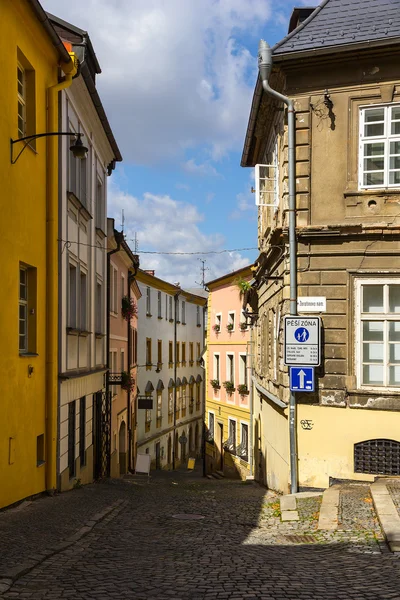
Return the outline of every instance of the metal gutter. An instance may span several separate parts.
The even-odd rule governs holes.
[[[283,409],[287,409],[288,405],[284,402],[282,401],[276,396],[267,390],[262,385],[258,383],[254,375],[252,378],[255,387],[259,393],[263,395],[279,407]]]
[[[276,49],[285,43],[304,29],[304,27],[316,17],[326,5],[330,0],[322,0],[321,5],[317,6],[310,16],[306,19],[295,29],[276,44],[272,48],[272,52],[274,53]]]
[[[55,48],[57,49],[61,62],[67,63],[71,62],[71,57],[68,52],[63,43],[57,34],[48,17],[46,13],[38,0],[27,0],[31,7],[37,18],[44,28],[49,36]]]

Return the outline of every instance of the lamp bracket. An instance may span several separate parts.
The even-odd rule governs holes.
[[[51,132],[47,133],[36,134],[19,138],[15,140],[10,139],[10,148],[11,164],[15,164],[30,142],[36,139],[44,137],[57,136],[62,136],[67,135],[76,138],[76,140],[81,138],[83,134],[79,133],[67,132]],[[25,142],[22,148],[14,160],[13,156],[13,152],[14,144],[19,142]]]

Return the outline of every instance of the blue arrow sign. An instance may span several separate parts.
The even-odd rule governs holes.
[[[295,392],[301,392],[299,391],[308,392],[314,392],[315,388],[314,367],[305,367],[299,366],[297,367],[290,367],[290,391]]]

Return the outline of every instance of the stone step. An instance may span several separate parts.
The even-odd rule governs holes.
[[[213,478],[219,480],[223,479],[223,477],[216,472],[215,472],[211,474]]]
[[[226,476],[224,475],[223,471],[219,470],[215,472],[223,478]]]

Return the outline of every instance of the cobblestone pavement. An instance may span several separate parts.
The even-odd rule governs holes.
[[[387,487],[388,490],[390,494],[400,516],[400,480],[398,479],[396,480],[392,480],[388,482]]]
[[[20,577],[0,597],[10,599],[55,600],[62,599],[109,600],[130,599],[153,600],[239,600],[251,598],[270,600],[400,600],[400,562],[384,546],[369,498],[368,487],[354,486],[341,490],[340,527],[336,532],[317,532],[318,514],[321,497],[298,500],[300,521],[281,523],[280,518],[279,497],[252,483],[207,480],[193,475],[165,473],[153,477],[149,484],[132,479],[94,486],[64,495],[59,514],[60,536],[64,535],[64,521],[71,518],[69,503],[87,520],[91,507],[103,508],[111,504],[111,511],[72,544],[49,557]],[[42,520],[38,528],[44,532],[47,515],[51,502],[57,503],[59,498],[37,500],[33,520]],[[0,517],[0,540],[3,529],[12,531],[7,512]],[[173,516],[182,515],[200,515],[205,518],[180,520]],[[36,530],[33,523],[28,536]]]

